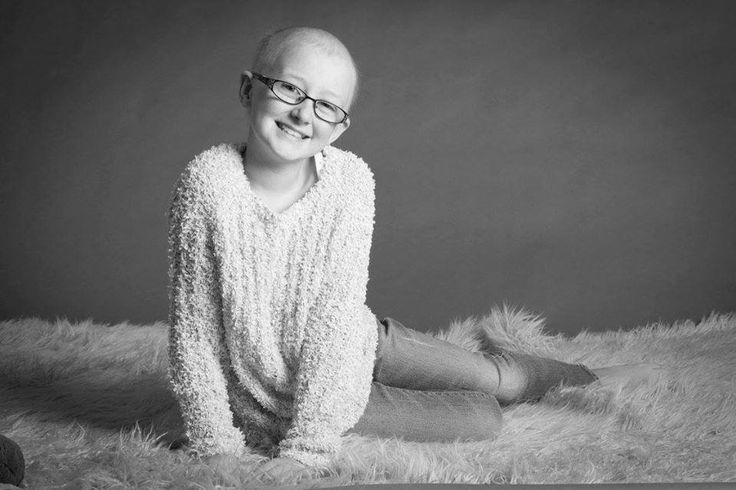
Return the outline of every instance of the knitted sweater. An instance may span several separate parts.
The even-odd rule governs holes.
[[[365,304],[374,213],[374,181],[371,171],[361,159],[348,152],[329,147],[324,149],[319,179],[303,197],[282,213],[272,213],[252,191],[243,169],[242,146],[224,144],[207,149],[187,165],[173,192],[169,217],[169,277],[170,281],[169,336],[170,382],[180,406],[190,444],[199,454],[242,453],[246,443],[279,442],[279,453],[311,466],[324,465],[339,448],[341,435],[358,421],[368,401],[377,346],[376,318]]]

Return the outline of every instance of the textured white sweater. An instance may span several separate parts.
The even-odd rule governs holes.
[[[327,146],[323,151],[319,180],[293,205],[280,214],[272,213],[252,191],[243,168],[240,146],[225,144],[207,149],[186,166],[173,192],[169,217],[170,341],[169,353],[171,385],[180,405],[191,447],[202,454],[241,453],[246,442],[279,441],[279,454],[312,466],[324,464],[339,447],[341,435],[358,421],[368,401],[376,352],[377,330],[375,317],[365,304],[369,257],[374,217],[374,179],[368,166],[353,154]]]

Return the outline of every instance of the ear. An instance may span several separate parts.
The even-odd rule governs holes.
[[[350,125],[350,119],[349,116],[346,120],[341,123],[337,124],[333,130],[332,134],[330,137],[329,143],[331,144],[335,141],[347,130]]]
[[[243,106],[250,109],[251,99],[251,95],[253,84],[253,77],[252,72],[248,71],[241,72],[241,80],[239,92],[240,101]]]

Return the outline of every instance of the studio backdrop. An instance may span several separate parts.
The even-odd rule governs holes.
[[[362,74],[361,90],[349,130],[335,145],[361,155],[375,172],[377,203],[368,303],[379,316],[391,316],[418,330],[439,329],[453,319],[487,312],[492,304],[516,304],[547,317],[550,330],[558,332],[627,328],[659,320],[697,319],[713,311],[736,311],[736,72],[735,3],[707,1],[183,1],[88,2],[3,1],[0,5],[1,104],[0,133],[0,318],[31,316],[145,323],[167,319],[167,209],[172,186],[189,159],[215,143],[244,141],[248,127],[237,96],[240,71],[248,68],[258,39],[281,26],[302,25],[321,27],[339,36],[354,54]]]

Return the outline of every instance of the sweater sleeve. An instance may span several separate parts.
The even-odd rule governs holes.
[[[310,466],[324,466],[339,448],[341,435],[356,423],[362,414],[368,399],[376,343],[366,342],[373,332],[360,331],[366,326],[365,314],[370,312],[365,306],[369,259],[374,217],[374,187],[371,175],[363,181],[362,192],[343,209],[334,228],[324,265],[326,272],[315,313],[307,326],[309,333],[302,346],[300,367],[297,374],[292,423],[280,445],[280,455],[290,457]]]
[[[222,312],[214,253],[211,218],[207,215],[211,207],[205,203],[211,194],[202,190],[208,187],[185,172],[173,193],[169,215],[169,372],[171,387],[179,404],[191,447],[201,455],[224,453],[239,454],[245,449],[244,435],[233,425],[233,417],[230,407],[221,357],[223,353],[222,336]]]

